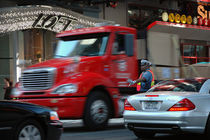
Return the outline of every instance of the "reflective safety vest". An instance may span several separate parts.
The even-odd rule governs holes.
[[[152,71],[151,70],[147,70],[145,71],[149,71],[152,75],[151,87],[153,87],[155,82],[154,79],[154,75]],[[140,91],[141,89],[141,82],[137,83],[137,91]],[[139,78],[142,78],[143,73],[142,72]]]

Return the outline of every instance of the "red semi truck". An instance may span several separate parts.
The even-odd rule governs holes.
[[[58,42],[55,50],[54,59],[33,65],[23,71],[19,83],[12,93],[11,98],[18,101],[28,102],[50,107],[58,113],[61,119],[83,119],[84,125],[91,129],[100,129],[107,125],[108,119],[122,116],[123,108],[123,101],[124,93],[135,93],[135,87],[128,87],[127,79],[136,79],[139,75],[139,69],[137,56],[136,39],[137,38],[136,29],[127,27],[115,26],[102,26],[100,27],[82,28],[64,32],[57,34]]]

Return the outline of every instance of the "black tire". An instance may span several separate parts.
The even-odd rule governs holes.
[[[86,103],[84,115],[83,120],[83,122],[86,128],[87,128],[90,130],[95,130],[102,129],[106,128],[106,127],[108,123],[109,117],[110,119],[111,107],[110,102],[108,97],[103,92],[99,91],[93,91],[88,98]]]
[[[44,132],[42,128],[38,122],[32,119],[27,120],[25,122],[25,120],[19,124],[16,130],[14,140],[20,140],[22,137],[22,139],[26,138],[25,139],[30,136],[32,138],[36,138],[38,140],[45,140],[45,137]],[[25,133],[29,134],[29,136],[24,134],[27,134]]]
[[[133,134],[134,132],[135,136],[141,139],[146,138],[152,138],[156,135],[155,134],[154,132],[145,132],[135,131],[134,129]]]
[[[208,139],[210,139],[210,116],[208,116],[207,123],[206,124],[204,136]]]

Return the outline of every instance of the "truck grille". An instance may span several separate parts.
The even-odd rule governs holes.
[[[54,80],[55,68],[42,68],[38,69],[30,69],[23,71],[22,75],[20,79],[21,85],[24,90],[42,90],[51,88],[53,84]]]

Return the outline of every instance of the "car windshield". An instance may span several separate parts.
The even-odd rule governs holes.
[[[191,79],[187,80],[170,80],[162,81],[157,84],[147,91],[148,92],[166,91],[172,91],[181,92],[185,91],[192,92],[199,92],[200,89],[203,84],[206,80],[207,79]]]
[[[108,39],[108,35],[102,34],[95,34],[88,37],[88,35],[85,36],[87,37],[82,36],[72,37],[65,37],[60,39],[57,44],[56,49],[54,56],[54,58],[66,57],[81,56],[100,56],[104,55],[105,52]]]

